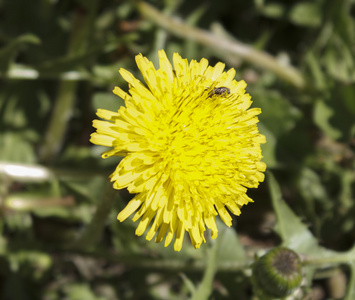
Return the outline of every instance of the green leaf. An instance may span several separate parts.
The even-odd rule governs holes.
[[[269,91],[263,88],[252,91],[252,93],[254,102],[253,106],[261,108],[262,112],[259,116],[260,121],[271,131],[273,135],[277,138],[293,129],[298,121],[302,115],[300,110],[292,105],[291,103],[278,92],[273,90]]]
[[[340,263],[349,263],[352,273],[350,280],[346,299],[355,299],[355,281],[354,277],[355,271],[355,246],[350,250],[346,252],[338,252],[326,249],[326,248],[319,246],[317,241],[308,229],[292,211],[286,204],[282,198],[280,188],[272,174],[268,172],[268,181],[271,197],[277,220],[277,231],[282,239],[283,241],[283,245],[296,251],[297,252],[307,256],[307,260],[310,264],[306,271],[306,276],[310,282],[316,265],[330,266],[328,265],[331,264],[336,265]]]
[[[69,208],[65,207],[48,207],[38,208],[33,210],[33,214],[41,218],[49,218],[53,217],[54,218],[61,219],[65,222],[77,221],[80,222],[87,223],[91,220],[92,216],[92,206],[86,205],[82,205],[78,206]]]
[[[196,59],[196,58],[201,56],[201,51],[200,46],[196,41],[192,40],[186,40],[184,43],[183,52],[186,53],[186,58],[191,59]],[[186,23],[191,26],[197,26],[205,14],[207,9],[207,5],[206,4],[202,4],[193,11],[190,14],[186,19]]]
[[[196,290],[194,283],[183,273],[179,274],[183,281],[186,287],[191,294],[193,294],[197,291]]]
[[[0,160],[11,162],[15,162],[28,163],[32,164],[36,162],[36,157],[33,146],[31,142],[27,137],[31,135],[31,131],[26,130],[18,132],[5,132],[0,135]]]
[[[69,71],[77,70],[81,67],[90,65],[95,57],[101,54],[109,53],[115,50],[122,44],[130,43],[137,39],[137,34],[129,34],[118,38],[116,37],[93,46],[89,50],[82,53],[76,53],[48,60],[34,67],[41,72],[51,72],[55,73]]]
[[[41,43],[40,39],[35,35],[31,34],[24,34],[11,41],[10,43],[0,50],[0,72],[5,71],[9,68],[10,65],[13,61],[18,51],[23,45],[28,44],[33,44],[37,45]]]
[[[282,239],[283,241],[282,245],[296,251],[297,252],[318,257],[328,257],[335,254],[335,252],[326,249],[318,245],[318,242],[309,230],[306,225],[302,223],[300,219],[295,215],[282,198],[280,188],[272,173],[268,172],[268,184],[270,191],[272,202],[277,218],[277,225],[276,230]]]
[[[333,203],[329,197],[320,177],[316,172],[311,169],[307,167],[302,167],[299,174],[299,179],[297,183],[299,191],[303,198],[302,205],[304,206],[303,210],[305,214],[313,223],[313,230],[318,237],[320,235],[321,227],[322,217],[324,217],[316,208],[320,205],[324,211],[331,211]]]
[[[263,157],[262,161],[263,161],[267,164],[268,168],[276,167],[278,164],[276,156],[276,146],[277,140],[271,131],[266,128],[263,123],[257,124],[261,134],[262,133],[266,137],[267,143],[261,145],[262,153]]]
[[[67,299],[76,300],[84,300],[82,299],[89,300],[105,300],[105,298],[101,297],[97,297],[88,284],[74,283],[72,284],[66,285],[64,288],[65,293],[67,296],[66,300]]]
[[[319,201],[323,205],[327,205],[329,199],[328,198],[327,192],[324,187],[318,174],[311,169],[306,167],[303,167],[300,173],[299,188],[301,193],[307,202],[313,202],[314,200]]]
[[[345,83],[353,83],[355,80],[355,64],[354,57],[355,53],[352,49],[352,45],[348,45],[339,35],[334,34],[333,38],[329,42],[325,50],[326,50],[324,57],[321,58],[326,68],[328,73],[335,79],[341,81]]]
[[[21,267],[23,273],[31,273],[33,277],[37,280],[44,276],[45,272],[49,270],[53,263],[52,258],[49,254],[43,252],[28,250],[22,250],[24,251],[12,252],[10,253],[9,258],[11,261],[11,265],[16,265],[16,267]]]
[[[334,113],[333,111],[323,100],[319,99],[316,103],[314,107],[314,121],[327,135],[333,139],[337,139],[341,137],[343,133],[339,130],[335,128],[330,124],[330,120]]]
[[[264,15],[273,18],[280,18],[284,15],[285,11],[285,6],[279,3],[270,3],[262,7],[262,10],[261,10]]]
[[[220,263],[227,262],[236,262],[245,261],[247,257],[243,246],[240,242],[237,233],[235,229],[227,227],[218,217],[217,222],[218,227],[223,227],[221,235],[217,239],[221,239],[221,243],[220,247],[221,251],[218,252],[218,260]]]
[[[218,253],[221,248],[222,237],[219,237],[210,250],[209,255],[207,267],[206,267],[202,281],[195,291],[195,292],[192,297],[191,300],[208,300],[210,295],[211,295],[213,286],[213,282],[217,266],[218,260]],[[220,234],[223,235],[224,233]],[[227,229],[222,229],[225,230]]]
[[[310,27],[316,27],[320,26],[322,20],[322,16],[320,8],[318,4],[316,3],[302,2],[294,5],[290,12],[289,16],[291,21],[296,24],[298,25]]]
[[[339,90],[345,105],[346,109],[354,115],[355,115],[355,100],[354,102],[355,96],[355,85],[353,84],[351,85],[347,85],[340,87],[340,89]]]
[[[312,51],[310,51],[305,55],[305,60],[309,68],[313,78],[312,78],[314,82],[316,88],[320,90],[325,90],[327,86],[326,77],[326,75],[323,70],[321,64],[321,62],[317,56],[317,54]]]
[[[0,256],[2,256],[6,253],[7,249],[7,239],[5,237],[1,236],[0,237]]]
[[[109,65],[100,65],[96,64],[92,69],[94,77],[93,80],[97,86],[104,86],[105,88],[108,86],[118,85],[119,83],[117,79],[121,80],[121,82],[123,82],[119,76],[118,75],[118,66],[115,62],[115,64]],[[123,64],[120,64],[120,67],[124,68],[127,67]]]
[[[100,109],[104,109],[112,111],[116,111],[118,110],[120,106],[124,106],[124,100],[119,97],[111,92],[107,93],[106,93],[99,92],[94,94],[93,99],[93,107],[95,111],[100,108]]]
[[[67,186],[80,195],[85,197],[85,198],[90,200],[95,203],[97,202],[101,195],[103,190],[105,189],[105,186],[107,182],[107,178],[106,178],[102,176],[91,176],[93,177],[84,178],[81,180],[77,180],[73,177],[63,180]]]

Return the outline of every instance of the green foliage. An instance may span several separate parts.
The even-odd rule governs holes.
[[[305,2],[302,2],[295,4],[292,8],[289,14],[289,17],[291,21],[298,25],[305,26],[313,27],[317,27],[321,25],[322,18],[321,9],[320,5],[316,3]]]
[[[40,44],[40,39],[34,35],[32,34],[25,34],[15,38],[6,45],[6,46],[1,49],[0,54],[0,71],[3,72],[7,71],[9,67],[14,61],[15,55],[16,55],[20,48],[27,44],[32,44],[36,45]]]
[[[169,22],[163,23],[163,17],[150,19],[147,12],[138,7],[139,1],[78,1],[12,0],[0,2],[0,212],[0,299],[110,299],[252,299],[251,267],[256,257],[279,245],[290,248],[301,257],[304,277],[301,287],[293,296],[297,299],[318,299],[313,292],[321,289],[325,298],[355,299],[355,153],[355,39],[354,0],[282,1],[207,1],[165,0],[147,1],[167,17]],[[115,216],[133,196],[124,191],[111,191],[107,184],[109,175],[119,162],[120,158],[103,160],[100,155],[107,149],[91,145],[89,139],[96,108],[116,110],[125,103],[111,92],[116,85],[127,91],[127,86],[118,74],[118,68],[125,68],[141,79],[133,57],[140,52],[156,63],[157,51],[163,47],[170,58],[174,51],[189,59],[208,58],[211,64],[222,61],[237,71],[236,80],[245,80],[255,108],[261,107],[259,129],[267,137],[267,144],[263,145],[264,160],[268,166],[267,182],[251,195],[255,202],[242,209],[242,216],[236,217],[232,229],[218,223],[219,237],[216,241],[209,240],[198,250],[194,250],[187,239],[179,253],[134,235],[136,224],[128,220],[120,224]],[[239,50],[240,44],[258,50],[251,56],[222,48],[231,43]],[[216,38],[207,42],[197,34],[193,38],[188,34],[201,27]],[[178,19],[191,29],[180,35],[172,25]],[[343,281],[345,288],[339,292],[329,283],[335,278]],[[262,298],[259,291],[252,296]]]

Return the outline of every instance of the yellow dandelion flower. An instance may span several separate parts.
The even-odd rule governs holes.
[[[234,68],[224,73],[224,63],[218,63],[212,68],[204,57],[200,62],[193,60],[189,63],[176,52],[173,56],[173,68],[163,49],[159,53],[160,68],[156,70],[152,62],[140,54],[136,56],[136,62],[145,80],[146,86],[125,69],[119,69],[120,74],[129,84],[129,94],[117,87],[112,91],[125,101],[125,106],[114,112],[98,108],[97,116],[108,121],[94,120],[93,125],[97,130],[91,137],[91,143],[114,148],[102,154],[103,158],[114,156],[125,156],[110,177],[115,189],[127,188],[129,192],[137,194],[118,215],[118,220],[123,221],[134,213],[133,221],[141,219],[136,231],[137,236],[142,235],[152,223],[146,237],[149,241],[155,236],[155,242],[160,242],[165,238],[165,246],[169,245],[175,235],[174,248],[178,252],[182,247],[185,231],[188,232],[193,246],[198,249],[205,240],[204,235],[206,227],[210,229],[212,238],[216,238],[218,234],[215,217],[219,215],[226,225],[231,226],[232,220],[229,212],[239,216],[241,206],[253,201],[246,195],[247,188],[256,188],[264,179],[265,163],[260,161],[262,157],[260,144],[265,142],[265,137],[259,133],[257,126],[258,120],[257,116],[262,111],[258,108],[249,109],[251,104],[250,95],[245,93],[246,82],[234,80],[235,74]]]

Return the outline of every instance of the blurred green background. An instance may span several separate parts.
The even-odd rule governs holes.
[[[252,284],[250,267],[255,254],[262,255],[268,249],[281,245],[291,248],[304,259],[303,282],[293,299],[355,299],[355,201],[355,153],[355,0],[284,1],[180,0],[131,1],[109,0],[0,0],[0,299],[92,300],[145,299],[264,299]],[[180,253],[134,235],[135,225],[130,219],[120,224],[115,217],[132,196],[125,191],[113,191],[107,178],[120,160],[113,158],[104,161],[99,155],[106,149],[90,144],[91,125],[97,108],[117,110],[124,102],[111,92],[116,85],[127,91],[127,85],[118,74],[118,68],[125,68],[141,79],[133,57],[140,53],[157,63],[157,52],[164,48],[170,59],[175,51],[190,60],[205,57],[213,65],[220,60],[237,71],[236,80],[246,80],[255,107],[261,107],[259,128],[269,141],[263,147],[264,160],[268,166],[267,180],[257,189],[248,192],[255,202],[242,209],[242,215],[234,220],[232,229],[219,224],[220,235],[216,241],[209,240],[198,250],[193,250],[187,238]]]

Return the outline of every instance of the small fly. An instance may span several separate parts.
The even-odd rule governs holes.
[[[230,89],[226,87],[215,87],[214,89],[209,92],[208,97],[210,98],[214,95],[220,96],[225,95],[231,94],[230,93]]]

